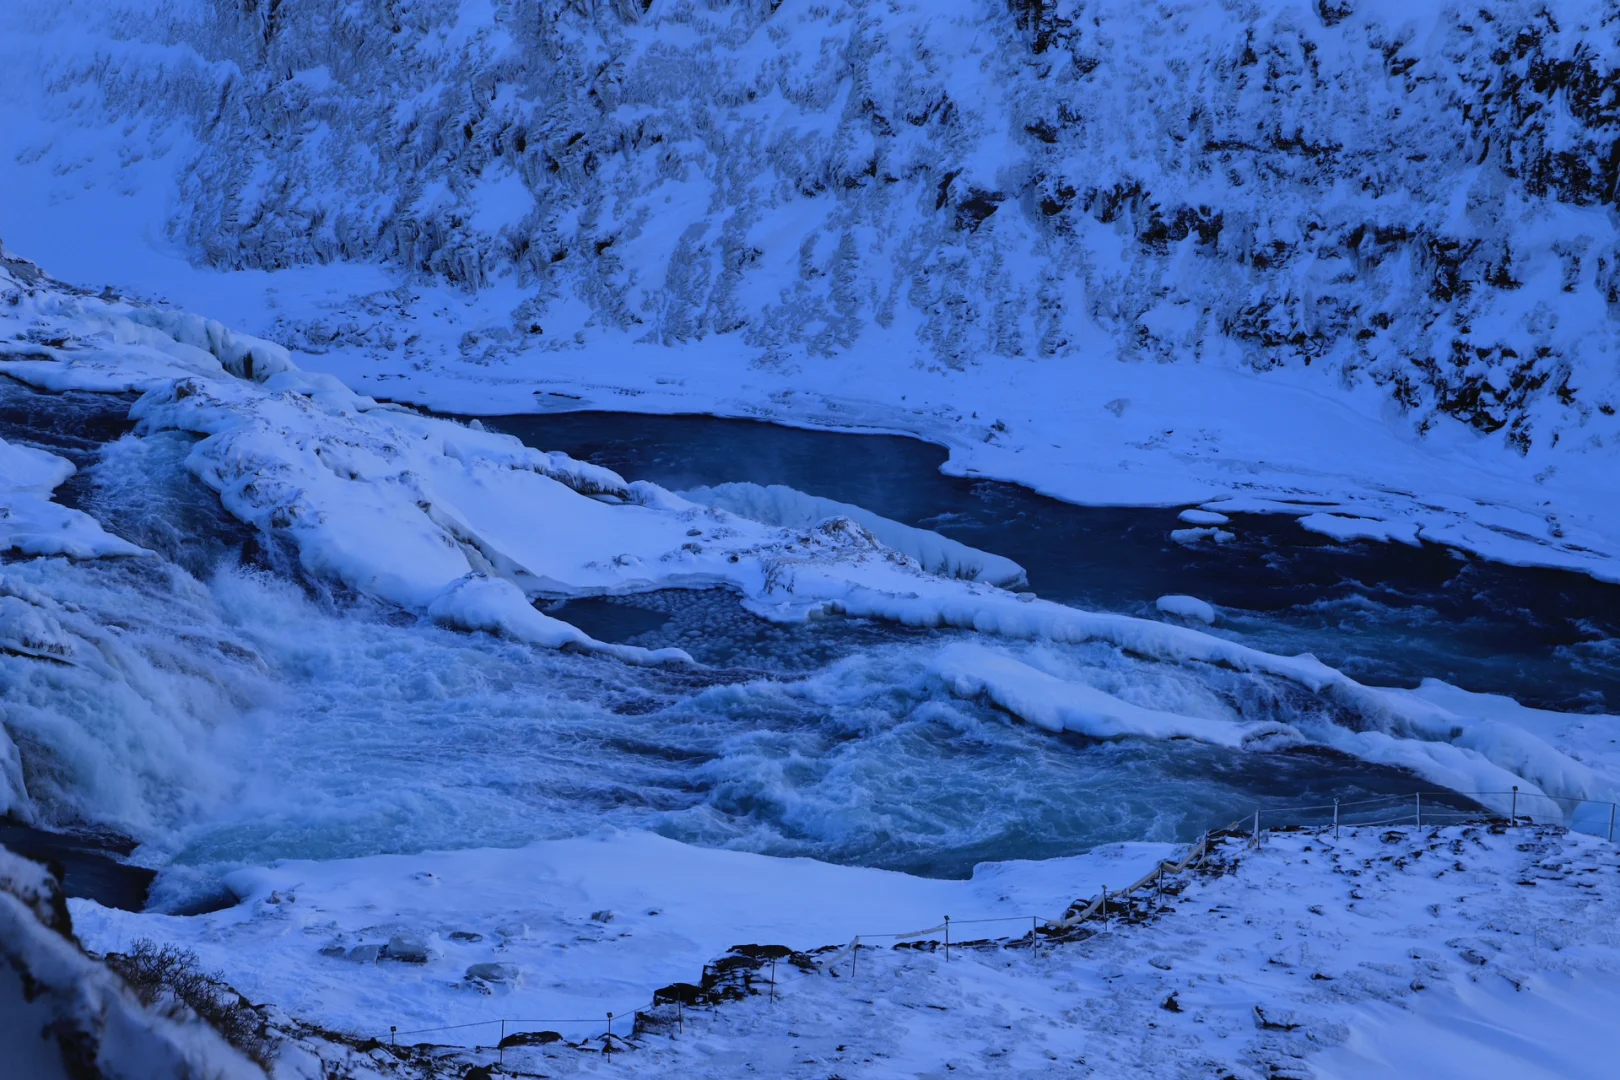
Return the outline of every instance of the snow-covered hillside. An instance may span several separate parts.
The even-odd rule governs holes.
[[[154,4],[123,1],[96,20],[110,38],[47,60],[52,120],[127,127],[119,147],[132,158],[176,142],[177,213],[168,226],[200,263],[231,270],[370,259],[474,289],[512,275],[529,293],[511,324],[470,350],[570,347],[585,320],[665,344],[736,333],[764,360],[803,361],[854,346],[871,326],[903,328],[913,356],[944,367],[1057,357],[1327,366],[1344,380],[1371,379],[1416,413],[1449,412],[1522,448],[1603,431],[1616,403],[1608,313],[1620,287],[1615,227],[1617,23],[1595,4],[1496,3],[1471,11],[1380,2],[1142,5],[1048,0],[879,3],[477,0]],[[71,167],[72,135],[31,145],[40,166]],[[64,31],[88,14],[82,6],[46,4],[35,18]],[[365,334],[364,327],[293,328],[313,345]]]
[[[63,272],[163,295],[313,354],[354,384],[390,397],[502,412],[560,405],[749,413],[804,423],[911,430],[953,446],[954,464],[1092,502],[1193,502],[1235,489],[1285,512],[1312,498],[1372,523],[1353,532],[1434,539],[1516,561],[1578,567],[1612,579],[1620,527],[1596,506],[1620,433],[1615,312],[1620,266],[1616,227],[1618,22],[1606,5],[1500,1],[1470,9],[1363,0],[1269,5],[996,0],[872,3],[499,0],[208,3],[204,0],[24,1],[1,14],[12,116],[0,153],[9,198],[0,230]],[[234,274],[186,274],[173,258]]]

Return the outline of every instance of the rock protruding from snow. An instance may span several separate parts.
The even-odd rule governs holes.
[[[74,936],[60,885],[45,868],[0,848],[0,1042],[6,1058],[0,1068],[4,1075],[44,1080],[264,1080],[264,1072],[224,1042],[218,1034],[198,1020],[158,1014],[142,1006],[117,975],[85,953]]]

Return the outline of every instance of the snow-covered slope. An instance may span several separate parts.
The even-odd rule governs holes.
[[[1507,559],[1619,576],[1620,525],[1602,499],[1617,439],[1616,33],[1603,5],[1500,1],[1469,9],[1365,0],[1265,5],[996,0],[881,3],[497,0],[216,3],[194,0],[26,0],[5,6],[1,87],[16,120],[0,135],[1,231],[70,274],[170,296],[325,359],[358,390],[448,406],[518,412],[548,403],[765,415],[794,422],[914,431],[952,446],[953,468],[1013,478],[1067,498],[1101,502],[1193,502],[1235,492],[1268,511],[1339,510],[1364,535],[1422,537]]]
[[[264,1072],[230,1047],[218,1034],[179,1005],[164,1012],[144,1007],[118,976],[84,952],[75,936],[60,885],[44,866],[22,859],[0,846],[0,1046],[4,1046],[6,1076],[40,1080],[263,1080]]]
[[[357,1055],[331,1037],[301,1040],[304,1051],[347,1064],[355,1077],[456,1075],[473,1063],[547,1075],[601,1075],[606,1011],[617,1011],[614,1074],[656,1076],[882,1077],[1428,1077],[1462,1080],[1501,1075],[1580,1080],[1609,1076],[1608,1021],[1620,999],[1620,951],[1611,913],[1620,859],[1604,840],[1549,829],[1496,826],[1273,833],[1256,852],[1242,839],[1227,842],[1201,871],[1167,876],[1163,906],[1147,894],[1100,932],[1030,952],[1028,916],[1075,886],[1085,893],[1149,866],[1163,849],[1140,844],[1069,860],[984,866],[971,882],[933,882],[815,863],[690,850],[646,837],[617,837],[498,852],[466,852],[280,866],[238,874],[242,906],[196,920],[137,915],[75,901],[73,913],[91,942],[110,943],[145,934],[194,947],[252,994],[282,1003],[290,1017],[386,1042],[394,1025],[401,1048]],[[726,946],[757,942],[803,950],[847,942],[853,934],[869,935],[854,967],[848,950],[781,962],[771,995],[769,965],[718,1008],[686,1008],[682,1022],[636,1024],[628,1014],[671,978],[690,982]],[[494,1050],[499,1037],[546,1030],[563,1038]],[[955,947],[946,961],[938,918],[954,912]],[[934,928],[891,949],[889,933]],[[999,915],[1026,917],[1006,924],[967,922]],[[391,936],[417,951],[384,949]]]

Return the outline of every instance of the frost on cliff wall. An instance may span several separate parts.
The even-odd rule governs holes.
[[[1320,367],[1351,384],[1370,379],[1417,422],[1446,412],[1522,451],[1615,430],[1620,253],[1615,214],[1620,163],[1620,7],[1611,2],[1494,0],[1443,7],[1383,0],[1145,4],[1132,0],[534,0],[122,0],[100,19],[106,43],[43,62],[62,120],[127,125],[166,140],[157,112],[184,134],[172,234],[203,264],[235,270],[361,259],[476,290],[507,278],[525,294],[507,326],[462,344],[469,355],[570,347],[614,331],[665,345],[733,334],[768,364],[799,363],[878,339],[928,368],[1093,359]],[[396,344],[386,320],[307,322],[283,335],[300,348]]]

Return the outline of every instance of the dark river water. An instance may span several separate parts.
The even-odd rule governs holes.
[[[1308,652],[1366,683],[1411,687],[1426,677],[1563,711],[1611,711],[1620,706],[1620,588],[1576,574],[1494,564],[1437,546],[1331,541],[1280,515],[1232,515],[1230,543],[1176,543],[1177,509],[1103,508],[1070,505],[1006,483],[952,477],[938,471],[948,455],[937,445],[902,437],[814,432],[743,420],[587,412],[483,419],[486,426],[512,433],[534,447],[558,450],[676,490],[729,482],[779,484],[858,506],[1013,559],[1026,568],[1031,588],[1048,599],[1097,610],[1149,615],[1157,596],[1191,594],[1218,606],[1223,615],[1215,631],[1281,655]]]

